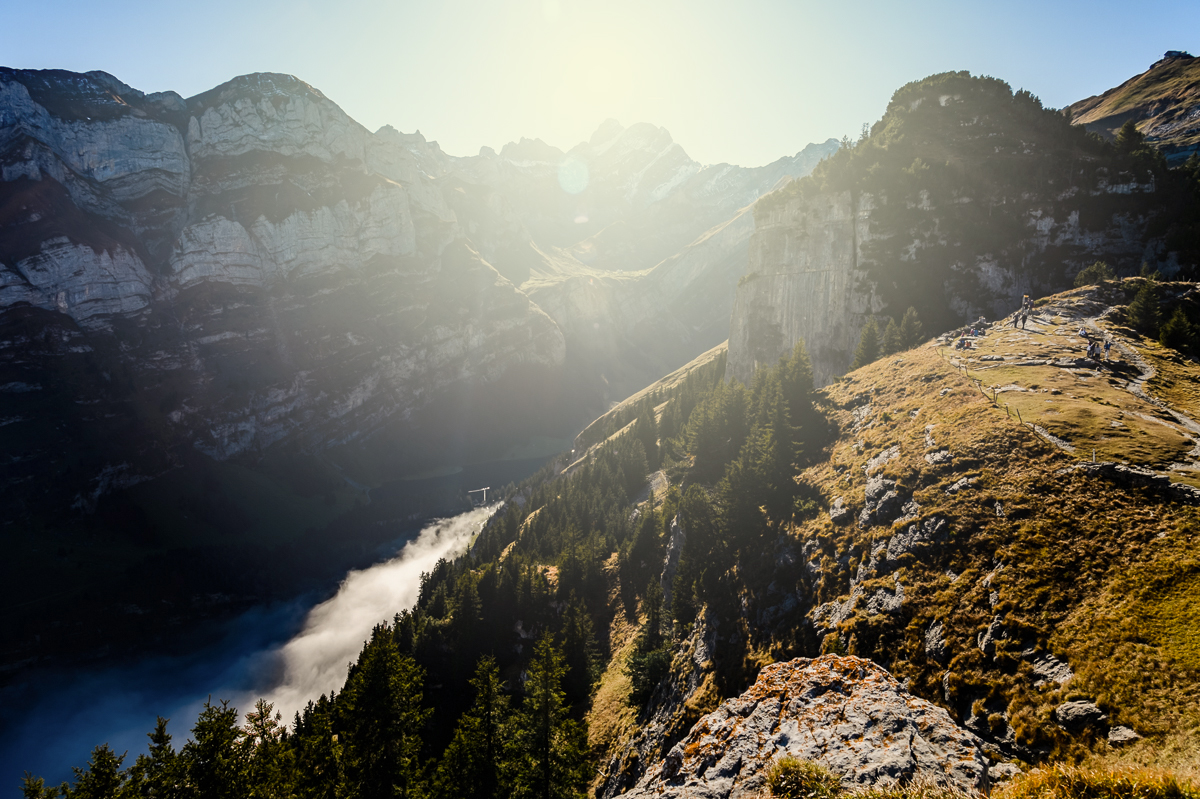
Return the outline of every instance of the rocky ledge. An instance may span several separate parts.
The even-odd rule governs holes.
[[[956,725],[944,709],[909,694],[891,674],[869,660],[851,656],[824,655],[816,659],[801,658],[764,667],[752,688],[698,721],[686,737],[674,746],[660,764],[651,768],[625,799],[688,797],[692,799],[734,799],[752,796],[765,788],[765,777],[772,761],[786,755],[819,763],[841,777],[846,788],[907,783],[916,780],[971,791],[985,791],[989,785],[989,763],[976,736]]]

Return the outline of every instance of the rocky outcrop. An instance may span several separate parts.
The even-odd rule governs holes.
[[[0,381],[46,387],[36,392],[5,396],[3,417],[15,419],[8,432],[34,445],[4,476],[9,487],[29,481],[58,456],[45,431],[74,425],[77,436],[101,439],[76,466],[73,491],[90,498],[92,484],[118,463],[140,480],[178,464],[177,447],[194,447],[215,458],[254,457],[282,441],[316,452],[363,441],[417,462],[461,433],[469,402],[487,402],[492,430],[501,419],[530,414],[565,364],[565,340],[555,322],[478,255],[441,192],[405,143],[369,133],[317,90],[290,75],[245,75],[186,101],[174,94],[146,95],[103,73],[36,72],[0,69],[0,306]]]
[[[1041,108],[1036,100],[989,79],[948,72],[901,88],[871,135],[815,175],[768,194],[757,202],[747,270],[739,282],[730,328],[729,375],[747,383],[757,365],[772,364],[803,339],[812,358],[815,382],[823,386],[849,369],[866,317],[900,320],[909,306],[915,307],[931,333],[983,316],[994,318],[1011,313],[1024,293],[1045,294],[1068,287],[1075,271],[1101,258],[1133,272],[1145,260],[1173,270],[1178,259],[1153,232],[1153,218],[1169,212],[1152,173],[1132,167],[1093,141],[1082,172],[1068,165],[1085,163],[1070,154],[1083,138],[1063,119]],[[945,163],[948,156],[954,166],[930,168],[929,162]],[[999,184],[981,175],[1001,175]],[[1037,169],[1036,183],[1026,176]]]
[[[968,791],[987,790],[989,765],[977,737],[956,725],[945,710],[908,694],[884,669],[862,658],[826,655],[814,660],[801,658],[764,667],[753,687],[698,721],[692,729],[625,797],[692,797],[696,799],[721,799],[754,796],[765,787],[765,775],[773,759],[788,755],[822,764],[839,777],[847,788],[904,784],[916,779]]]
[[[730,376],[747,384],[758,365],[774,364],[801,339],[805,341],[813,364],[815,384],[824,385],[848,367],[866,316],[879,310],[880,302],[859,289],[866,275],[859,267],[862,246],[869,238],[871,198],[843,192],[809,198],[798,196],[769,211],[757,211],[746,273],[739,281],[730,324]]]

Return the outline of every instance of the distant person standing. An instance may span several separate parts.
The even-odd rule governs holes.
[[[1111,348],[1112,344],[1111,339],[1106,339],[1103,346],[1103,359],[1108,362],[1109,356],[1109,352]]]

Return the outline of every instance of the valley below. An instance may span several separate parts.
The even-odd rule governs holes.
[[[758,168],[695,162],[663,127],[607,121],[569,151],[532,138],[458,157],[418,133],[366,129],[315,87],[283,73],[245,74],[193,97],[139,91],[107,73],[0,69],[0,538],[0,788],[32,799],[464,797],[935,799],[1189,799],[1200,795],[1200,558],[1200,163],[1188,128],[1193,57],[1173,50],[1132,82],[1059,111],[997,79],[949,71],[904,85],[857,141],[828,139]]]

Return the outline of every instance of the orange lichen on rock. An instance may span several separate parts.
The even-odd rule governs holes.
[[[847,787],[909,783],[912,779],[976,792],[988,786],[988,761],[976,736],[956,725],[945,710],[909,694],[885,669],[868,660],[851,656],[826,655],[815,659],[800,658],[763,667],[756,682],[743,695],[725,702],[715,711],[704,717],[624,799],[686,796],[696,799],[733,799],[761,792],[770,762],[785,755],[816,762],[838,775]]]

